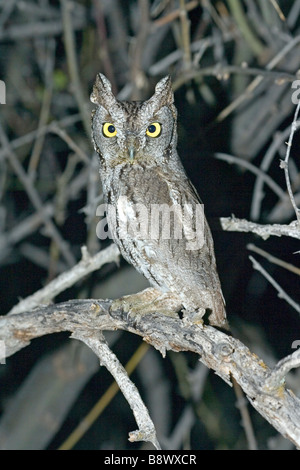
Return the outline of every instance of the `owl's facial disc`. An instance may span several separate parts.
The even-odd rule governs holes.
[[[110,108],[99,105],[93,115],[93,135],[95,147],[98,152],[101,156],[102,164],[113,166],[126,163],[134,164],[142,162],[147,165],[154,165],[166,155],[171,155],[165,152],[172,140],[172,146],[174,143],[172,139],[174,126],[174,117],[171,109],[167,106],[152,108],[152,104],[148,102],[117,102],[115,99]]]

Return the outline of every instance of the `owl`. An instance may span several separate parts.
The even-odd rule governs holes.
[[[194,187],[186,174],[177,152],[177,115],[170,76],[165,77],[157,83],[153,96],[146,101],[119,102],[114,95],[109,80],[102,74],[98,74],[91,95],[91,102],[97,105],[92,114],[92,140],[100,162],[100,173],[105,201],[107,205],[107,220],[112,237],[124,258],[146,277],[152,286],[163,292],[169,292],[179,297],[185,315],[195,315],[200,320],[205,314],[210,324],[222,327],[226,325],[226,314],[220,282],[217,270],[212,236],[204,212],[203,205]]]

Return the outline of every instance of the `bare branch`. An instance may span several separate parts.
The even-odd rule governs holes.
[[[54,122],[53,122],[49,130],[50,132],[55,133],[58,135],[68,144],[69,148],[73,150],[80,158],[84,163],[89,164],[90,164],[90,160],[88,156],[76,143],[68,134],[68,133],[59,126],[58,127],[58,123]]]
[[[191,55],[190,32],[190,23],[187,12],[185,2],[185,0],[180,0],[180,10],[181,36],[182,40],[183,56],[183,60],[184,68],[188,71],[191,67]]]
[[[80,114],[75,114],[70,116],[65,117],[57,121],[53,120],[52,122],[45,126],[43,126],[22,136],[10,141],[10,147],[4,146],[0,150],[0,158],[4,156],[8,156],[10,152],[10,149],[16,150],[24,145],[31,143],[35,138],[40,136],[48,132],[51,132],[52,127],[60,126],[59,128],[71,126],[77,123],[80,119]]]
[[[247,249],[251,250],[264,257],[269,261],[272,263],[282,267],[290,271],[300,276],[300,269],[295,266],[280,259],[274,256],[258,247],[253,244],[247,244]]]
[[[8,313],[10,314],[15,314],[30,310],[44,303],[48,303],[57,296],[57,295],[73,285],[88,274],[101,268],[105,263],[114,262],[118,263],[119,259],[119,251],[116,245],[112,244],[107,248],[97,253],[95,256],[91,257],[87,251],[86,247],[82,248],[82,260],[69,270],[64,272],[49,283],[43,288],[37,291],[32,295],[21,301]]]
[[[82,341],[93,350],[93,352],[100,358],[100,365],[104,365],[112,375],[118,384],[122,392],[129,404],[132,410],[140,430],[134,431],[129,433],[131,442],[142,441],[150,441],[159,451],[161,448],[157,440],[155,428],[153,423],[136,387],[129,378],[126,371],[115,355],[110,349],[106,342],[102,333],[96,332],[92,336],[90,331],[81,330],[72,334],[72,337]]]
[[[87,106],[88,100],[83,90],[80,80],[76,52],[74,29],[71,12],[73,5],[69,0],[60,0],[61,2],[62,15],[64,38],[68,67],[75,97],[81,114],[84,127],[88,136],[90,133],[90,118]]]
[[[166,24],[171,22],[180,17],[181,13],[181,8],[174,10],[168,14],[156,20],[152,23],[152,29],[154,30],[159,27],[163,26]],[[188,2],[185,6],[186,11],[190,11],[197,7],[200,3],[196,0],[191,0],[193,1]]]
[[[276,0],[270,0],[270,1],[278,14],[278,15],[282,21],[286,21],[286,19],[283,12],[282,11]]]
[[[262,267],[260,263],[255,260],[252,256],[249,256],[249,257],[253,264],[253,268],[257,270],[262,273],[265,278],[273,285],[278,292],[278,296],[283,299],[287,301],[299,314],[300,312],[300,305],[295,302],[281,287],[266,270]]]
[[[250,218],[253,220],[258,220],[260,213],[261,207],[261,203],[263,199],[264,195],[263,186],[265,182],[262,176],[268,171],[272,161],[273,161],[274,157],[280,146],[290,134],[291,130],[290,124],[284,131],[278,132],[274,135],[273,140],[267,151],[264,156],[260,166],[261,174],[257,176],[254,187],[251,207],[250,214]]]
[[[231,164],[234,163],[239,165],[247,169],[253,173],[261,177],[261,178],[274,192],[280,199],[286,199],[286,194],[276,182],[267,174],[263,172],[258,168],[254,165],[243,159],[227,154],[218,152],[215,155],[216,158],[220,160],[226,161]]]
[[[249,22],[247,18],[241,3],[233,0],[228,0],[229,7],[237,24],[247,43],[253,52],[256,56],[260,56],[263,52],[264,46],[260,40],[253,31],[249,24]]]
[[[191,351],[200,355],[200,361],[212,369],[229,384],[231,375],[238,382],[254,407],[266,419],[283,435],[300,448],[300,399],[282,385],[278,388],[274,387],[270,390],[266,390],[265,383],[271,372],[267,365],[258,356],[254,354],[240,341],[210,326],[188,323],[180,319],[157,313],[160,308],[149,306],[149,312],[152,307],[152,314],[132,318],[126,309],[126,305],[139,303],[145,296],[144,292],[126,297],[117,301],[105,300],[73,300],[68,302],[36,309],[30,312],[7,316],[0,319],[0,339],[5,342],[7,357],[29,344],[32,339],[50,333],[62,331],[71,331],[74,336],[81,335],[84,330],[85,337],[92,337],[101,331],[120,329],[128,331],[141,336],[158,350]],[[283,370],[280,366],[279,374],[282,379]],[[166,305],[160,307],[165,309]]]
[[[293,238],[300,239],[300,231],[298,227],[298,222],[296,221],[291,222],[289,225],[273,224],[268,225],[259,224],[249,221],[245,219],[240,219],[233,217],[221,217],[220,219],[221,225],[223,230],[227,231],[248,232],[252,232],[261,237],[265,240],[271,236],[275,236],[279,237],[284,236],[288,236]]]
[[[33,205],[37,211],[41,213],[41,216],[50,235],[56,243],[69,266],[74,265],[76,261],[68,243],[63,239],[48,213],[44,211],[43,204],[39,195],[39,194],[33,185],[31,180],[21,165],[10,144],[2,126],[0,122],[0,139],[3,145],[7,150],[6,158],[9,157],[9,162],[25,189]]]
[[[292,124],[289,139],[287,145],[286,155],[284,161],[281,161],[281,166],[284,170],[286,183],[289,196],[296,215],[298,221],[299,227],[300,229],[300,211],[297,206],[295,200],[291,186],[288,167],[289,161],[290,152],[294,135],[299,125],[297,121],[300,108],[300,99],[297,105]]]
[[[134,44],[132,54],[131,74],[131,78],[133,83],[133,87],[131,95],[131,99],[137,100],[141,98],[141,91],[144,87],[146,82],[146,78],[142,66],[143,50],[144,50],[150,28],[149,13],[149,0],[139,0],[139,13],[140,17],[139,26],[138,32]]]
[[[245,91],[227,106],[217,117],[217,121],[220,122],[226,118],[246,100],[250,98],[253,92],[263,80],[265,78],[261,75],[258,75],[247,87]],[[289,52],[299,44],[300,40],[300,36],[298,35],[291,40],[286,46],[282,48],[266,66],[265,68],[268,70],[272,70]]]
[[[182,85],[191,80],[206,76],[213,76],[220,80],[224,79],[228,79],[231,74],[236,74],[252,76],[260,76],[264,78],[270,78],[281,84],[294,81],[296,78],[295,74],[291,74],[289,73],[245,66],[241,66],[223,65],[219,63],[210,67],[206,67],[199,69],[187,71],[175,81],[173,86],[174,90],[179,89]],[[170,66],[169,65],[182,57],[182,51],[176,51],[152,66],[150,70],[152,74],[157,73],[163,67]],[[208,47],[210,45],[208,41],[201,40],[204,47]],[[163,64],[165,60],[166,65]]]
[[[14,24],[4,30],[0,31],[0,40],[13,41],[21,41],[37,37],[50,36],[50,37],[60,35],[63,29],[62,19],[60,18],[54,20],[45,22],[46,21],[38,21],[25,23],[21,25]],[[75,31],[81,30],[86,26],[87,20],[83,14],[79,17],[74,17],[73,22],[73,27]]]

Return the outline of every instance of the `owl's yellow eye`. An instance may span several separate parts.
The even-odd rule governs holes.
[[[153,122],[155,123],[150,124],[147,129],[146,131],[146,135],[150,137],[158,137],[161,133],[161,124],[157,122]]]
[[[117,131],[114,125],[110,123],[107,122],[103,124],[103,126],[102,131],[104,136],[109,138],[114,137],[117,133]]]

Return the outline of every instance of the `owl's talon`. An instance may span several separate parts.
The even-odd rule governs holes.
[[[178,318],[178,312],[181,307],[181,304],[177,297],[170,293],[163,293],[157,289],[153,288],[149,288],[137,294],[128,295],[113,301],[111,305],[111,311],[121,310],[124,315],[126,315],[126,320],[129,321],[135,318],[141,317],[149,314],[158,313],[168,316]]]
[[[205,313],[205,309],[201,308],[192,311],[184,309],[183,312],[183,320],[184,324],[195,324],[202,325],[204,324],[203,317]]]

